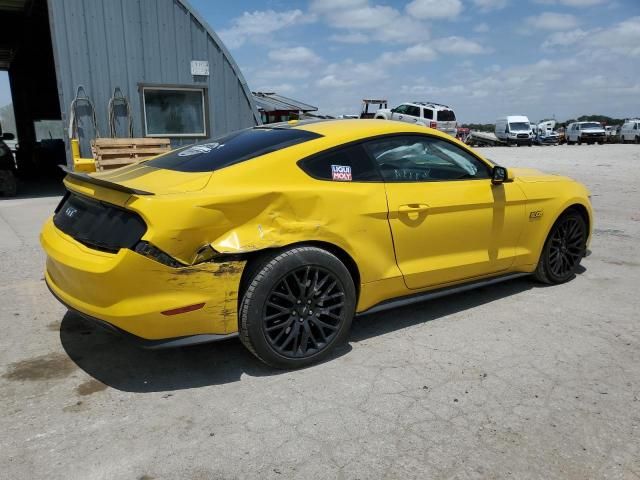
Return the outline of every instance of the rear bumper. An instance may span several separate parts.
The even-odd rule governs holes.
[[[143,348],[150,349],[155,349],[174,348],[218,341],[225,340],[238,337],[238,332],[223,335],[217,334],[205,334],[191,335],[164,339],[150,340],[139,337],[117,327],[107,322],[88,315],[75,309],[59,298],[49,284],[45,282],[53,296],[64,305],[70,311],[78,315],[87,321],[111,333],[116,334],[137,345]]]
[[[117,331],[122,331],[137,337],[143,342],[148,341],[165,344],[170,340],[197,335],[227,335],[237,332],[237,298],[244,262],[207,263],[180,268],[171,268],[127,249],[121,249],[116,255],[90,249],[57,229],[50,218],[44,225],[40,239],[47,256],[45,279],[54,296],[70,309],[88,318],[104,322]],[[166,315],[161,312],[200,303],[205,305],[200,309],[175,315]]]

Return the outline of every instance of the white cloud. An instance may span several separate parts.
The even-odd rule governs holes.
[[[312,0],[310,5],[310,9],[315,12],[321,13],[325,13],[334,11],[339,10],[345,10],[365,6],[368,4],[368,0]]]
[[[442,38],[432,42],[435,48],[439,51],[443,53],[463,55],[470,54],[486,54],[492,51],[490,48],[485,47],[474,41],[462,37],[452,36],[450,37]]]
[[[486,33],[490,31],[490,28],[488,24],[486,23],[480,23],[473,28],[473,31],[477,33]]]
[[[621,22],[609,28],[597,30],[590,33],[587,39],[587,43],[594,48],[598,48],[609,49],[609,51],[620,55],[625,55],[633,57],[640,57],[640,16],[636,16]]]
[[[279,84],[266,84],[259,87],[252,91],[259,92],[270,93],[272,92],[280,94],[287,94],[296,91],[296,87],[288,83],[283,83]]]
[[[369,3],[369,0],[347,0],[343,2],[335,0],[313,1],[310,8],[314,14],[321,15],[327,25],[332,29],[347,30],[347,34],[334,34],[329,37],[330,41],[342,43],[365,43],[369,42],[388,43],[415,43],[417,39],[423,41],[429,38],[430,30],[428,25],[389,6]]]
[[[574,15],[568,14],[563,14],[552,12],[544,12],[538,15],[529,17],[525,20],[527,25],[536,29],[547,30],[569,30],[575,28],[578,24],[578,20]]]
[[[349,33],[344,33],[334,34],[329,37],[331,41],[339,43],[356,44],[364,44],[370,41],[369,37],[363,33],[359,32],[353,32]]]
[[[327,19],[330,26],[337,28],[372,30],[385,26],[400,16],[399,12],[393,8],[388,6],[379,5],[371,6],[367,5],[365,6],[344,10],[334,10],[327,13]]]
[[[578,55],[594,58],[616,55],[635,57],[640,56],[640,16],[636,16],[618,23],[608,28],[598,28],[587,31],[580,29],[571,30],[566,32],[557,32],[553,34],[542,44],[543,48],[554,47],[567,47],[580,44],[583,48],[578,51]]]
[[[414,0],[405,7],[410,16],[420,19],[443,18],[456,18],[461,12],[463,7],[460,0]]]
[[[552,34],[543,42],[542,47],[546,49],[546,48],[557,47],[564,47],[572,45],[583,39],[587,36],[587,32],[581,29],[577,29],[564,32],[557,32]]]
[[[509,1],[510,0],[473,0],[474,5],[479,8],[483,11],[488,11],[502,9],[506,7]]]
[[[298,47],[286,48],[268,51],[268,57],[273,60],[282,64],[299,64],[314,65],[320,63],[322,60],[317,54],[307,47],[299,46]]]
[[[534,0],[534,3],[549,5],[560,5],[576,7],[582,7],[598,5],[605,4],[610,0]]]
[[[336,75],[331,74],[323,77],[319,79],[316,83],[317,86],[323,88],[342,88],[353,85],[356,83],[354,79],[345,79],[337,78]]]
[[[409,47],[401,51],[385,52],[379,57],[379,62],[386,64],[398,64],[411,62],[418,63],[430,61],[434,60],[437,56],[437,52],[430,46],[426,44],[421,43]]]
[[[230,48],[236,48],[242,46],[247,40],[264,38],[276,31],[293,25],[313,22],[315,19],[314,15],[305,14],[300,9],[278,12],[271,10],[263,11],[245,12],[239,17],[232,20],[231,27],[219,31],[220,36],[226,45]]]

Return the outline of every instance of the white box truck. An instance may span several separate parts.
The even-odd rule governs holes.
[[[518,146],[523,145],[531,146],[533,143],[533,137],[534,137],[531,125],[527,116],[519,115],[512,115],[498,118],[496,121],[495,130],[496,137],[510,145],[514,144]]]

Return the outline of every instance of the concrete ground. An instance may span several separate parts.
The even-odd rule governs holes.
[[[591,255],[584,262],[585,270],[574,280],[562,286],[542,287],[527,278],[355,320],[349,343],[332,360],[305,370],[288,372],[270,370],[251,356],[238,341],[159,352],[139,350],[67,313],[49,294],[42,279],[43,257],[37,238],[39,227],[58,201],[54,197],[0,200],[0,479],[321,479],[497,478],[584,479],[589,478],[640,479],[640,188],[640,147],[632,145],[481,149],[482,153],[507,166],[527,166],[570,175],[589,185],[597,217]]]

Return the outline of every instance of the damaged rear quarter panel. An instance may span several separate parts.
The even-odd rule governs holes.
[[[215,171],[205,189],[187,194],[170,194],[151,197],[132,197],[127,206],[140,213],[150,227],[143,238],[185,264],[192,264],[197,250],[208,243],[219,253],[236,254],[312,241],[327,242],[345,250],[357,263],[362,283],[400,275],[395,264],[388,221],[385,190],[382,183],[339,182],[316,180],[305,174],[296,164],[297,160],[317,151],[318,146],[304,144],[272,153]]]
[[[383,183],[373,183],[326,181],[311,178],[295,164],[301,157],[286,150],[215,172],[208,188],[216,192],[216,198],[209,205],[200,207],[217,212],[222,224],[230,226],[210,241],[215,250],[222,253],[240,253],[313,241],[330,243],[346,251],[357,263],[362,283],[398,276],[389,227],[385,189]]]

